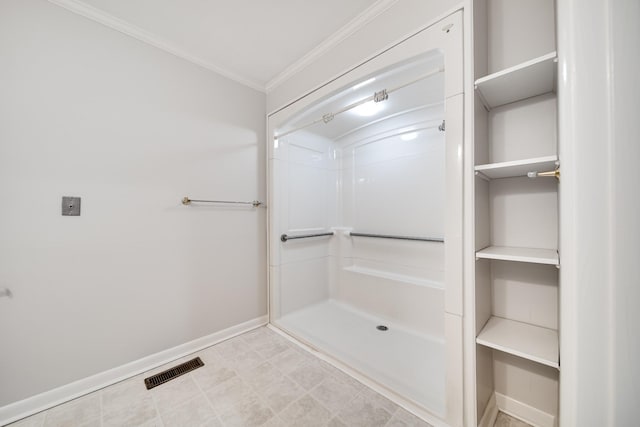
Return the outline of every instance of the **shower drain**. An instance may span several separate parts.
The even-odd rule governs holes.
[[[375,328],[381,331],[387,331],[388,329],[388,327],[384,325],[379,325]]]

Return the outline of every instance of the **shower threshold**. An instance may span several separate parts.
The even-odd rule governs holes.
[[[327,300],[286,315],[275,322],[280,327],[368,377],[392,390],[399,395],[418,404],[433,413],[442,416],[445,410],[445,355],[444,341],[425,335],[421,335],[357,310],[346,304],[331,300]],[[387,330],[378,329],[379,324],[387,326]]]

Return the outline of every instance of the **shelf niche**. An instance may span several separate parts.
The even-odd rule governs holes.
[[[482,345],[558,369],[559,369],[559,357],[558,332],[555,330],[503,318],[492,316],[476,338],[476,342]]]
[[[488,180],[526,176],[530,172],[541,172],[555,169],[559,164],[557,155],[527,159],[479,165],[475,167],[475,172]]]
[[[475,80],[475,87],[486,109],[490,110],[497,107],[543,94],[550,92],[555,92],[557,75],[557,56],[555,51],[547,54]]]

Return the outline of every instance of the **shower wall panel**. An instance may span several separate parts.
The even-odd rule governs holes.
[[[278,185],[280,189],[280,229],[289,236],[326,232],[335,221],[336,215],[336,172],[331,140],[306,132],[302,131],[279,140],[277,151],[278,159],[273,160],[272,165],[279,178]],[[276,316],[282,316],[328,299],[331,279],[330,270],[335,263],[335,259],[330,257],[331,240],[326,238],[312,238],[310,239],[290,240],[285,243],[280,242],[278,273],[280,278],[280,290]]]

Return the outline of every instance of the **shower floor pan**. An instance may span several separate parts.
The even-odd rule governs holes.
[[[357,310],[348,305],[332,300],[328,300],[291,313],[282,317],[276,324],[322,351],[388,388],[434,413],[443,416],[445,409],[445,376],[444,341],[409,331]],[[388,326],[388,330],[382,331],[376,328],[380,325]]]

